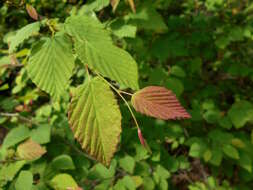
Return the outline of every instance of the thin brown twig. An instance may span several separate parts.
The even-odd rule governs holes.
[[[33,124],[38,125],[38,123],[34,121],[33,120],[23,116],[18,113],[8,113],[0,112],[0,116],[9,117],[15,117],[19,118],[19,119],[24,121],[32,125]]]

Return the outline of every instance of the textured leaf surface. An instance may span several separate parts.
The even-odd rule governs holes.
[[[40,88],[48,93],[56,99],[58,99],[68,84],[69,78],[71,77],[72,71],[74,67],[74,58],[72,52],[72,47],[70,39],[66,36],[61,34],[55,36],[52,38],[48,38],[44,41],[41,41],[33,47],[27,68],[28,73],[33,82]]]
[[[119,139],[119,136],[121,132],[121,114],[115,98],[110,88],[105,82],[98,78],[95,78],[82,85],[77,89],[73,95],[69,109],[69,122],[75,136],[82,146],[82,147],[88,154],[104,164],[109,165],[113,155],[116,150]]]
[[[46,150],[37,143],[30,139],[26,141],[18,146],[17,151],[18,156],[22,159],[29,161],[30,160],[34,160],[39,158],[44,154],[46,153]]]
[[[116,81],[120,84],[126,87],[129,87],[133,89],[138,89],[138,76],[137,65],[135,61],[129,53],[113,45],[109,32],[104,29],[102,24],[95,20],[91,18],[84,16],[78,16],[76,17],[71,17],[67,20],[65,24],[66,30],[70,35],[74,37],[75,41],[75,49],[78,56],[84,64],[88,64],[90,68],[94,69],[100,72],[104,76]]]
[[[25,40],[27,39],[35,33],[37,33],[39,31],[40,27],[40,22],[34,22],[36,23],[29,24],[17,31],[16,35],[12,38],[11,37],[9,52],[12,53],[15,51],[18,46],[19,45]]]
[[[186,111],[180,104],[176,97],[171,91],[166,89],[167,88],[156,86],[150,86],[144,88],[137,92],[133,95],[131,100],[132,104],[136,110],[137,111],[146,115],[165,120],[172,119],[190,118],[190,116]]]

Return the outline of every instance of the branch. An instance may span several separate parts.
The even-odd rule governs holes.
[[[38,125],[38,123],[34,121],[33,120],[23,116],[18,113],[8,113],[0,112],[0,116],[9,117],[16,117],[23,121],[28,123],[32,125],[33,124]]]

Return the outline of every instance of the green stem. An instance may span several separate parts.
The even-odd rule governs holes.
[[[120,91],[117,89],[105,79],[104,78],[104,77],[99,74],[99,73],[95,71],[96,74],[110,86],[121,98],[125,103],[127,106],[133,118],[137,128],[140,129],[139,125],[138,124],[137,120],[131,108],[126,99],[122,96],[120,92],[124,92],[122,91]]]

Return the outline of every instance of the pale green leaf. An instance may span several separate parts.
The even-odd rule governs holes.
[[[29,24],[25,26],[19,30],[17,31],[16,35],[12,37],[10,41],[10,45],[9,52],[12,53],[13,53],[20,44],[24,42],[23,41],[27,39],[35,33],[37,33],[39,31],[40,27],[40,22],[35,22],[30,24]]]
[[[27,67],[28,74],[32,80],[38,87],[47,92],[56,99],[58,99],[68,84],[70,78],[74,67],[74,58],[72,52],[72,46],[71,41],[68,37],[63,34],[59,34],[51,38],[46,38],[46,41],[41,41],[35,45],[32,49],[31,55]]]
[[[69,109],[69,122],[75,136],[82,146],[83,149],[91,156],[95,158],[104,164],[109,165],[112,157],[117,147],[119,140],[119,136],[121,132],[121,114],[114,95],[110,89],[109,85],[105,83],[102,79],[96,77],[88,81],[82,85],[74,92]]]
[[[8,148],[15,145],[29,137],[29,135],[30,133],[28,128],[22,125],[23,126],[20,126],[11,130],[7,135],[5,138],[2,146],[6,148]]]
[[[45,144],[49,142],[50,142],[51,128],[51,126],[47,124],[43,124],[41,125],[36,128],[32,130],[30,135],[32,140],[40,144]]]
[[[135,161],[133,157],[127,155],[127,156],[124,157],[119,160],[119,164],[122,169],[123,167],[123,169],[131,174],[133,173],[135,165]]]
[[[8,181],[12,181],[15,176],[21,168],[25,165],[26,161],[17,161],[17,162],[6,164],[1,167],[0,172],[0,187],[4,186]]]
[[[27,171],[21,171],[19,175],[15,184],[15,189],[18,190],[31,190],[32,188],[33,180],[33,176],[31,172]]]
[[[116,81],[124,87],[129,87],[133,89],[138,89],[138,76],[137,65],[135,61],[128,52],[113,45],[112,41],[110,37],[109,32],[104,29],[102,24],[97,21],[93,19],[86,16],[78,16],[74,17],[71,17],[66,21],[65,26],[67,33],[74,37],[75,45],[75,49],[78,56],[83,63],[88,65],[92,69],[96,70],[106,77]]]
[[[253,106],[250,102],[246,101],[242,101],[234,103],[228,113],[228,115],[231,120],[233,124],[236,128],[240,128],[244,126],[248,121],[253,120]]]
[[[55,176],[50,182],[51,187],[55,190],[67,190],[69,188],[70,190],[70,188],[74,190],[78,188],[78,185],[77,184],[71,175],[67,174],[59,174]]]

